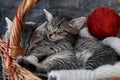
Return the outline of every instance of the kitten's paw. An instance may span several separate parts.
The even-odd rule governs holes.
[[[25,68],[33,72],[37,71],[36,70],[36,68],[34,64],[33,64],[29,61],[23,57],[18,57],[17,60],[17,62],[20,66]]]
[[[16,61],[20,66],[24,67],[24,57],[20,56],[19,56]]]
[[[66,70],[63,71],[64,70],[54,71],[54,70],[49,73],[48,73],[48,80],[71,80],[67,78],[68,77],[68,75],[66,75],[67,73],[66,73]],[[71,79],[72,80],[72,79]]]
[[[50,76],[49,76],[48,80],[57,80],[56,77]]]
[[[53,71],[49,73],[48,76],[48,80],[57,80],[56,72],[54,71]]]

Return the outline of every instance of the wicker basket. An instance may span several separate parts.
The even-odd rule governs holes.
[[[15,61],[16,57],[20,55],[24,55],[24,50],[20,47],[19,43],[20,39],[20,34],[22,30],[22,23],[24,19],[24,18],[31,8],[32,6],[36,4],[39,0],[23,0],[23,1],[19,7],[16,11],[16,14],[13,20],[13,22],[11,32],[10,39],[9,43],[7,43],[2,39],[0,39],[0,55],[2,59],[2,72],[3,80],[43,80],[39,78],[33,74],[29,71],[24,68],[20,67]],[[111,80],[120,80],[120,78],[114,78],[112,79],[108,79]]]
[[[12,59],[12,63],[10,63],[9,59],[10,61],[9,57],[10,58],[7,53],[6,50],[7,52],[6,48],[7,49],[6,47],[7,45],[2,38],[1,40],[0,38],[0,53],[2,60],[2,76],[3,80],[43,80],[37,77],[33,74],[24,68],[20,67],[15,61],[15,59]]]
[[[16,57],[20,55],[24,55],[24,50],[20,47],[19,43],[20,39],[20,34],[22,30],[22,23],[24,19],[24,18],[27,14],[33,5],[34,5],[40,0],[23,0],[23,1],[20,5],[16,11],[15,16],[13,20],[12,29],[11,27],[10,42],[9,40],[7,44],[3,39],[0,39],[0,53],[2,60],[2,74],[3,80],[43,80],[39,78],[33,74],[29,71],[24,68],[20,67],[15,61]]]

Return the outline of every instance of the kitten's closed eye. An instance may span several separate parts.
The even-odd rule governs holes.
[[[67,36],[70,34],[68,32],[64,31],[65,32],[61,32],[57,33],[60,35]]]

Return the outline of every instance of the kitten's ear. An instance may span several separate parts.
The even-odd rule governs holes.
[[[38,31],[45,31],[45,27],[47,23],[47,21],[45,21],[45,22],[41,24],[41,25],[36,28],[35,32]]]
[[[35,47],[36,43],[40,42],[43,38],[43,32],[45,31],[45,27],[47,23],[47,21],[45,21],[45,22],[41,24],[41,25],[37,27],[33,35],[32,36],[32,40],[31,38],[32,44],[33,45],[34,45]]]
[[[81,28],[85,22],[86,21],[86,17],[81,17],[71,20],[70,25],[71,27],[79,30],[80,28],[81,30]]]
[[[10,29],[12,25],[12,21],[7,17],[5,17],[5,18],[7,25],[8,30],[10,30]]]
[[[12,21],[7,17],[5,17],[5,18],[7,25],[7,29],[4,36],[3,37],[6,42],[8,42],[8,40],[10,37],[10,30],[12,25]]]
[[[43,9],[45,14],[48,21],[51,21],[53,19],[53,15],[45,9]]]

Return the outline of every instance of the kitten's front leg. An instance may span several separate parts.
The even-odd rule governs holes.
[[[29,61],[25,58],[27,57],[23,57],[21,56],[17,58],[17,63],[21,66],[33,72],[34,72],[36,68],[35,67],[35,66],[30,63],[33,62],[34,62],[31,57],[31,62],[29,59]]]
[[[50,46],[45,48],[40,52],[37,53],[39,54],[34,54],[33,52],[33,55],[37,56],[39,58],[45,58],[56,53],[61,52],[61,50],[59,46]]]
[[[58,52],[60,52],[54,47],[56,46],[49,46],[45,48],[39,51],[40,50],[33,50],[32,53],[29,53],[37,57],[38,61],[43,61],[43,60],[47,58],[45,57],[47,57]]]
[[[46,68],[48,67],[40,63],[38,63],[38,61],[37,57],[33,56],[29,56],[27,57],[18,57],[17,59],[17,63],[21,66],[29,70],[34,73],[45,73],[46,74],[49,70],[49,68]]]

